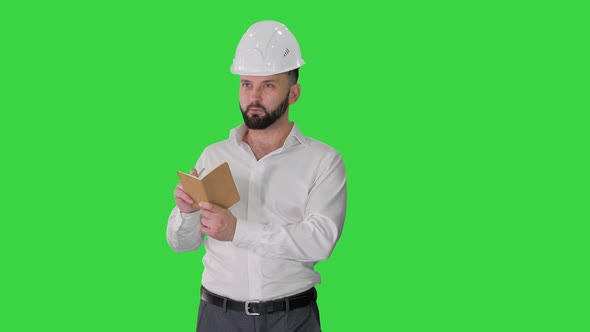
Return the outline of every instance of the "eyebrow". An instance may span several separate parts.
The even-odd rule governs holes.
[[[265,80],[261,82],[263,83],[278,83],[278,81],[274,79],[270,79],[272,80]],[[241,82],[253,83],[250,80],[242,79]]]

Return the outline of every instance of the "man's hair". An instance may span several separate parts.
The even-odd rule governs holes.
[[[298,79],[299,75],[299,68],[297,68],[293,70],[287,72],[289,83],[291,85],[297,84]]]

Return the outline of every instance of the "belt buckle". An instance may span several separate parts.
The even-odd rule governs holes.
[[[259,313],[252,313],[248,310],[250,310],[250,304],[253,303],[260,303],[260,301],[246,301],[245,304],[245,313],[250,316],[257,316],[261,314]]]

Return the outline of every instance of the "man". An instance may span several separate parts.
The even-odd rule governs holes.
[[[245,124],[231,130],[229,139],[206,147],[196,164],[196,170],[212,170],[224,162],[228,162],[241,198],[239,202],[227,209],[205,202],[199,203],[200,209],[192,208],[193,201],[178,184],[174,193],[176,205],[169,218],[167,236],[170,246],[177,252],[196,250],[204,243],[206,250],[203,260],[204,266],[197,331],[321,331],[314,285],[320,283],[320,275],[313,270],[316,263],[329,257],[342,231],[346,206],[346,176],[341,156],[332,148],[316,140],[303,136],[295,124],[289,121],[289,106],[297,102],[302,88],[297,82],[299,69],[304,63],[295,37],[283,24],[272,21],[262,21],[251,26],[240,40],[231,69],[232,73],[240,75],[239,103]]]

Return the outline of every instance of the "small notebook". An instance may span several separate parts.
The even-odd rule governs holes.
[[[194,201],[193,208],[199,208],[198,203],[203,202],[209,202],[224,208],[229,208],[240,200],[240,197],[232,175],[228,163],[224,162],[213,170],[201,178],[196,176],[178,171],[177,173],[183,186],[183,191],[187,193]]]

